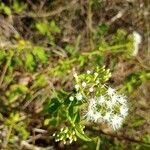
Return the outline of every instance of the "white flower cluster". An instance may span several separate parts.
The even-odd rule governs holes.
[[[106,94],[99,97],[96,97],[90,100],[89,102],[88,109],[85,115],[85,116],[87,119],[88,120],[99,123],[105,122],[112,126],[114,130],[116,130],[120,128],[124,120],[128,113],[128,109],[126,97],[122,95],[118,95],[114,89],[110,87],[109,87]]]
[[[75,132],[76,131],[71,130],[70,131],[68,127],[63,127],[65,128],[61,128],[59,133],[56,134],[55,132],[53,135],[55,138],[55,140],[56,142],[63,141],[64,144],[70,143],[71,145],[72,142],[77,140],[77,138]]]

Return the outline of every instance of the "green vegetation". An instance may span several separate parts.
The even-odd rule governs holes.
[[[10,0],[6,1],[0,0],[0,105],[0,149],[5,150],[14,150],[25,149],[30,150],[34,149],[41,150],[62,149],[95,150],[124,150],[128,149],[135,150],[146,150],[150,149],[150,122],[149,118],[150,78],[150,70],[148,45],[146,39],[148,35],[148,22],[147,16],[142,17],[147,11],[148,7],[146,2],[140,2],[140,3],[124,1],[117,2],[113,0],[109,2],[98,0],[87,0],[79,2],[78,0],[63,1],[59,0],[52,1],[48,0],[42,1],[38,0],[28,1]],[[98,119],[90,117],[85,117],[92,99],[97,99],[103,95],[107,102],[111,101],[112,95],[108,93],[109,87],[116,88],[115,93],[118,99],[122,96],[129,101],[127,105],[120,102],[114,104],[113,111],[115,115],[121,113],[121,105],[128,106],[128,116],[124,118],[121,128],[119,126],[111,127],[107,121],[97,121]],[[100,105],[96,103],[95,112],[100,111],[103,117],[106,116],[108,110],[107,105]],[[139,34],[137,31],[136,25],[128,23],[133,19],[136,23],[136,18],[141,18],[143,25],[138,28]],[[142,36],[142,42],[133,34],[135,32]],[[138,14],[137,9],[140,5],[142,8]],[[127,11],[131,17],[126,16]],[[121,17],[116,16],[121,12]],[[138,41],[136,46],[136,37]],[[132,7],[132,11],[128,8]]]

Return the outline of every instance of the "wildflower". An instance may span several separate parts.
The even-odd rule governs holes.
[[[96,105],[97,101],[95,99],[91,99],[89,104],[89,108],[97,106]]]
[[[92,87],[88,90],[91,92],[95,91],[94,90]]]
[[[92,72],[89,70],[87,70],[87,74],[90,74]]]
[[[99,84],[101,82],[98,80],[96,80],[96,83]]]
[[[118,102],[123,105],[126,105],[127,101],[125,96],[121,95],[118,97]]]
[[[69,98],[70,101],[73,101],[74,99],[73,95],[72,97],[71,95]]]
[[[94,74],[97,78],[98,74],[96,71]]]
[[[76,72],[72,75],[76,78],[77,77],[77,73]]]
[[[116,103],[118,100],[118,96],[115,94],[111,96],[111,99],[112,105],[116,104]]]
[[[94,112],[92,118],[93,116],[93,121],[96,122],[99,120],[101,115],[100,114],[98,111],[96,111]]]
[[[78,101],[79,99],[79,101],[82,100],[83,97],[81,93],[77,93],[76,97]]]
[[[123,118],[117,115],[114,115],[111,119],[111,124],[114,130],[116,130],[121,127],[123,119]]]
[[[135,30],[133,33],[134,43],[134,47],[133,54],[131,55],[136,56],[137,55],[139,48],[139,44],[141,43],[142,39],[141,35],[137,32]]]
[[[86,82],[82,82],[82,86],[85,87],[86,87]]]
[[[106,122],[115,130],[119,129],[121,126],[125,117],[127,116],[128,112],[127,101],[123,95],[118,95],[116,91],[115,93],[115,89],[110,88],[106,91],[108,92],[104,95],[99,96],[101,97],[96,97],[90,100],[89,103],[86,115],[85,115],[87,119],[92,121],[95,122],[99,123]],[[120,101],[121,99],[121,103]],[[123,102],[125,103],[122,103]]]
[[[76,83],[75,88],[78,92],[80,86],[77,84]]]
[[[111,113],[109,112],[107,112],[104,117],[104,121],[105,120],[109,122],[111,117]]]
[[[56,132],[55,134],[54,132],[52,136],[56,136]]]
[[[128,108],[124,106],[121,106],[120,109],[120,113],[123,117],[127,116],[128,112]]]
[[[112,109],[113,105],[111,100],[107,100],[109,101],[106,101],[107,108]]]
[[[105,97],[104,96],[100,96],[98,99],[98,103],[101,104],[105,102]]]
[[[111,96],[115,93],[115,89],[114,89],[110,87],[109,87],[107,91],[108,95]]]

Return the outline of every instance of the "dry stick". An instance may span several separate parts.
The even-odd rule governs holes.
[[[59,14],[65,10],[69,9],[73,6],[79,1],[77,0],[72,1],[71,3],[64,7],[60,7],[59,9],[52,11],[48,13],[43,13],[41,12],[36,14],[34,13],[29,13],[25,14],[24,13],[25,17],[27,16],[32,17],[37,17],[42,18],[51,17]]]
[[[94,134],[98,135],[102,134],[108,136],[112,138],[116,138],[120,140],[125,140],[131,142],[142,144],[149,145],[150,147],[150,143],[138,140],[136,140],[136,139],[121,135],[120,136],[116,134],[108,133],[106,133],[100,130],[93,129],[89,127],[87,127],[88,130],[94,132]]]
[[[94,44],[92,38],[93,31],[92,20],[92,0],[88,0],[88,6],[87,19],[87,24],[89,31],[89,40],[91,48],[92,49],[94,49]]]
[[[127,8],[121,10],[116,14],[118,15],[116,15],[112,18],[111,19],[108,23],[108,25],[110,25],[118,19],[120,19],[122,16],[123,18],[123,16],[127,10]]]
[[[43,92],[43,89],[40,90],[34,93],[32,97],[25,103],[22,109],[24,110],[27,106],[28,107],[29,104],[37,97]]]
[[[7,147],[11,133],[13,128],[14,124],[10,124],[12,125],[10,126],[5,140],[3,144],[3,148],[7,148]]]
[[[3,80],[9,66],[10,65],[13,54],[13,52],[11,52],[9,58],[8,58],[5,66],[4,67],[2,74],[0,78],[0,87],[1,87]]]

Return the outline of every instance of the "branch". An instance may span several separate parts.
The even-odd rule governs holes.
[[[150,147],[150,143],[143,141],[138,140],[133,138],[131,138],[127,136],[114,134],[112,133],[106,133],[101,130],[93,129],[89,127],[86,127],[86,129],[94,133],[94,134],[99,136],[100,134],[108,136],[112,138],[117,138],[119,140],[124,140],[135,143],[149,145]]]

